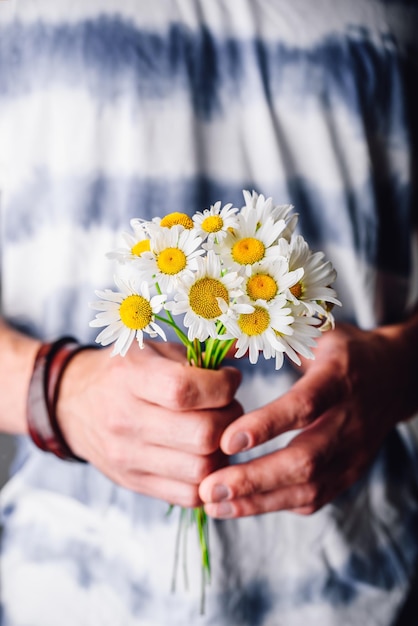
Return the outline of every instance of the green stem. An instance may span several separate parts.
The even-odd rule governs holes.
[[[197,526],[202,560],[202,565],[203,569],[207,572],[209,581],[210,579],[210,560],[208,544],[207,539],[207,526],[208,522],[206,514],[203,507],[196,507],[194,510],[194,515]]]
[[[186,334],[181,330],[175,322],[173,316],[169,310],[165,309],[166,317],[155,314],[155,318],[160,321],[165,323],[172,327],[178,337],[183,344],[187,349],[187,354],[188,362],[191,363],[193,359],[197,364],[198,358],[198,353],[195,352],[194,347],[192,343],[188,338]],[[159,295],[162,295],[162,291],[157,281],[155,285],[157,291]]]
[[[189,528],[190,522],[188,514],[190,510],[186,508],[182,508],[182,513],[184,518],[183,527],[183,574],[184,586],[187,592],[189,588],[188,565],[187,551],[188,541],[187,537]]]
[[[211,366],[211,361],[212,353],[217,344],[218,339],[210,338],[206,340],[205,345],[204,366],[204,368],[210,369],[214,369]]]
[[[236,340],[231,338],[230,340],[219,341],[219,345],[218,345],[214,355],[213,362],[213,366],[215,370],[222,363],[230,349]]]
[[[175,549],[173,569],[171,587],[171,591],[174,593],[176,589],[177,572],[178,568],[179,557],[181,537],[182,525],[183,525],[184,509],[182,509],[180,513],[175,545]],[[167,511],[167,515],[171,514],[173,507],[171,504],[169,510]]]
[[[196,366],[202,368],[203,366],[202,355],[202,351],[201,344],[199,340],[195,339],[193,343],[196,356],[197,357],[196,362]]]
[[[187,336],[176,324],[170,312],[166,310],[166,317],[155,315],[156,319],[171,326],[180,340],[187,349],[187,358],[189,363],[198,367],[211,368],[213,353],[219,351],[218,339],[209,339],[205,345],[205,355],[202,354],[202,343],[198,340],[190,341]],[[208,520],[203,507],[196,507],[190,511],[190,521],[194,520],[197,526],[199,544],[201,556],[201,563],[202,581],[200,611],[203,615],[205,611],[206,585],[210,582],[210,566]],[[184,583],[187,590],[188,585],[187,564],[187,535],[189,523],[188,514],[188,509],[181,508],[175,546],[174,565],[172,579],[172,590],[175,592],[180,549],[183,541],[183,569]],[[167,515],[171,513],[173,507],[170,505]],[[161,290],[156,283],[157,292],[161,294]]]
[[[201,596],[200,611],[200,615],[204,615],[205,614],[206,594],[206,583],[207,585],[205,569],[202,566],[201,575]]]
[[[165,323],[170,326],[171,326],[183,345],[187,348],[187,357],[189,363],[195,362],[197,364],[200,358],[199,353],[196,352],[195,348],[194,343],[189,340],[187,336],[177,325],[172,318],[172,317],[167,310],[167,313],[171,319],[155,314],[155,319]]]
[[[156,319],[167,324],[173,328],[177,335],[181,340],[183,344],[187,346],[187,345],[191,343],[188,338],[186,334],[182,331],[172,319],[168,319],[157,314],[154,314],[155,319]]]

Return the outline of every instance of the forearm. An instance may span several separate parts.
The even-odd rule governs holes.
[[[36,353],[40,344],[37,340],[28,337],[12,329],[0,320],[0,431],[15,434],[27,434],[26,415],[26,401],[29,383]]]

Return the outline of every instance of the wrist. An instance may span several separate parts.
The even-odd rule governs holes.
[[[29,384],[27,399],[27,421],[29,433],[34,443],[43,451],[50,452],[63,460],[84,461],[73,453],[66,440],[57,419],[57,406],[61,383],[63,375],[72,358],[81,351],[90,346],[81,346],[72,337],[64,337],[52,343],[41,344],[36,355],[32,373]]]

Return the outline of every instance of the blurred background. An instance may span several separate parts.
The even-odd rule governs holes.
[[[10,464],[13,459],[15,451],[15,441],[13,437],[9,435],[0,433],[0,489],[7,480],[9,473]]]

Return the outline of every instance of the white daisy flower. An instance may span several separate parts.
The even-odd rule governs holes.
[[[196,212],[193,219],[197,233],[201,236],[203,240],[207,239],[209,245],[217,241],[223,241],[229,229],[235,229],[239,226],[236,214],[238,212],[238,208],[233,207],[232,203],[227,204],[222,209],[220,200],[209,208],[201,212]]]
[[[243,193],[245,202],[245,206],[240,211],[245,215],[249,215],[255,210],[257,214],[257,224],[262,225],[271,216],[275,222],[285,220],[286,226],[280,235],[289,241],[295,229],[298,221],[298,214],[292,214],[294,206],[290,204],[280,205],[273,205],[273,201],[271,197],[266,199],[263,195],[254,191],[250,192],[244,189]]]
[[[324,261],[324,252],[312,252],[302,236],[298,236],[290,243],[280,238],[279,245],[280,254],[288,259],[290,271],[302,267],[304,271],[302,278],[288,290],[288,298],[295,304],[300,303],[304,305],[309,315],[318,315],[326,317],[328,313],[323,303],[330,303],[336,305],[342,305],[336,297],[336,291],[329,286],[336,280],[336,272],[330,261]]]
[[[160,217],[156,217],[152,219],[152,224],[162,227],[167,228],[171,228],[175,226],[180,226],[187,230],[192,230],[194,227],[194,223],[192,219],[188,214],[180,212],[172,212],[161,218]]]
[[[297,365],[301,365],[300,355],[308,359],[313,359],[314,357],[312,350],[316,345],[316,339],[322,334],[319,328],[321,321],[316,317],[305,315],[306,311],[302,305],[290,307],[294,318],[291,327],[292,333],[290,334],[276,330],[276,337],[283,349],[276,352],[276,369],[280,369],[283,363],[284,352]]]
[[[121,233],[125,245],[110,252],[106,256],[110,259],[114,259],[122,263],[135,261],[145,252],[150,251],[150,238],[146,222],[138,218],[130,220],[130,224],[134,234],[127,232]]]
[[[248,276],[251,274],[253,266],[267,259],[278,256],[278,246],[274,244],[285,227],[285,220],[280,220],[275,223],[272,217],[266,219],[264,223],[260,226],[257,220],[257,211],[249,213],[247,216],[241,213],[238,216],[238,227],[232,232],[228,232],[224,240],[214,245],[215,251],[219,254],[224,265],[234,271],[238,271],[245,272]]]
[[[235,272],[222,273],[220,261],[213,251],[209,251],[206,257],[196,259],[197,268],[194,275],[185,277],[180,284],[172,302],[168,302],[165,308],[171,311],[174,315],[185,314],[183,322],[188,331],[189,340],[205,341],[208,337],[218,338],[218,320],[230,317],[232,311],[238,312],[254,310],[250,305],[240,304],[238,299],[242,296],[242,292],[239,288],[243,278]]]
[[[140,348],[143,348],[144,332],[153,337],[159,336],[166,341],[164,330],[155,322],[155,315],[160,312],[166,299],[166,295],[150,296],[148,284],[143,281],[138,289],[134,284],[115,277],[115,283],[121,292],[115,292],[109,289],[94,292],[102,300],[91,303],[91,307],[100,311],[90,323],[90,327],[105,327],[96,338],[96,343],[106,346],[115,342],[112,356],[118,354],[122,356],[126,354],[135,338]]]
[[[327,302],[319,301],[318,304],[323,307],[323,311],[318,316],[320,323],[319,328],[321,332],[324,332],[335,328],[335,320],[332,311],[334,304]]]
[[[157,283],[162,292],[169,293],[175,289],[180,281],[191,275],[197,268],[197,258],[206,252],[199,247],[202,241],[194,232],[177,225],[170,228],[150,228],[151,238],[151,253],[144,253],[141,258],[140,269],[144,278],[151,282]]]
[[[251,275],[245,278],[243,289],[248,297],[252,301],[263,300],[269,303],[299,282],[302,277],[304,272],[303,268],[299,268],[294,271],[290,272],[287,260],[283,256],[269,260],[253,265]]]
[[[257,363],[260,352],[267,359],[272,358],[276,353],[285,351],[285,346],[278,340],[277,331],[284,335],[292,333],[291,326],[294,320],[290,309],[284,296],[279,296],[270,307],[263,302],[255,303],[251,313],[242,313],[235,319],[226,317],[223,321],[227,331],[222,337],[229,339],[237,338],[236,346],[237,350],[235,357],[239,358],[249,352],[249,359],[252,364]]]

